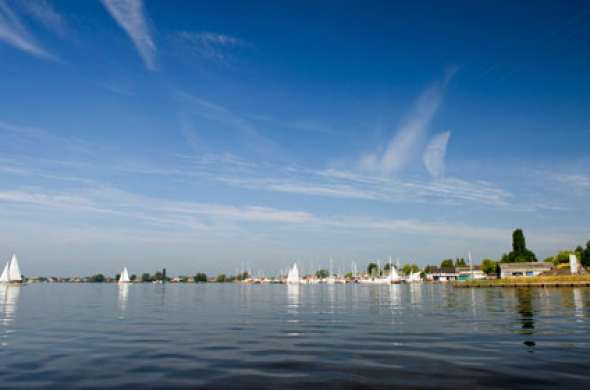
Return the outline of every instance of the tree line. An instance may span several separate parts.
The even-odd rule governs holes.
[[[495,260],[488,258],[481,260],[480,267],[484,273],[489,274],[497,273],[500,262],[501,263],[536,262],[538,261],[537,257],[534,252],[527,247],[524,233],[522,229],[515,229],[512,235],[512,251],[503,254],[499,260]],[[586,267],[590,267],[590,239],[586,244],[585,249],[581,246],[577,246],[575,250],[563,250],[559,252],[554,256],[547,257],[543,262],[549,262],[557,266],[569,263],[569,254],[575,254],[582,266]],[[462,257],[457,259],[446,259],[441,261],[440,268],[446,269],[468,265]],[[429,265],[425,267],[424,271],[428,273],[437,267]]]

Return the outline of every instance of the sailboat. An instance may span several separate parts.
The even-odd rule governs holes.
[[[123,283],[130,283],[130,279],[128,273],[128,271],[126,267],[125,266],[122,272],[121,271],[120,277],[118,283],[122,284]]]
[[[15,254],[13,254],[10,260],[6,264],[0,277],[0,283],[22,283],[22,277],[20,269],[17,258]]]
[[[329,275],[325,282],[328,284],[335,284],[336,280],[336,279],[333,273],[333,260],[334,259],[330,258]]]
[[[400,282],[400,277],[396,267],[390,262],[390,270],[388,276],[387,274],[387,279],[390,284],[395,284]]]
[[[299,284],[301,281],[298,267],[296,263],[294,263],[292,267],[289,270],[287,278],[287,283],[290,284]]]

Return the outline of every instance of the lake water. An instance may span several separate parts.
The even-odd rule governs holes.
[[[0,287],[0,387],[124,387],[135,385],[155,387],[272,388],[300,388],[306,386],[330,388],[445,387],[590,388],[590,290],[586,288],[527,289],[523,288],[459,289],[437,284],[380,286],[346,285],[321,285],[309,286],[212,284],[206,285],[133,285],[120,287],[112,284],[35,284],[21,287]]]

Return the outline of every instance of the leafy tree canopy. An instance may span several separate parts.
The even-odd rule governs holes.
[[[216,282],[221,283],[225,282],[226,280],[226,275],[224,274],[218,274],[216,278]]]
[[[442,261],[440,267],[443,268],[451,268],[455,265],[454,264],[452,259],[446,259]]]
[[[537,260],[536,255],[526,247],[526,242],[524,234],[521,229],[516,229],[513,233],[513,239],[512,246],[513,250],[509,254],[504,254],[501,260],[502,263],[527,262],[536,262]]]
[[[420,268],[415,264],[407,264],[402,267],[402,272],[407,275],[411,274],[412,273],[416,273],[420,271]]]
[[[367,269],[367,273],[373,277],[378,275],[380,271],[379,268],[379,266],[375,263],[372,262],[368,264]]]
[[[481,263],[481,269],[484,273],[489,274],[497,273],[497,262],[491,259],[483,259]]]
[[[206,283],[207,281],[207,275],[204,273],[196,273],[194,277],[194,282],[201,283]]]
[[[315,274],[315,275],[317,278],[322,279],[328,278],[329,274],[329,272],[328,271],[324,269],[319,269]]]
[[[588,267],[590,266],[590,242],[589,240],[586,244],[586,248],[582,251],[581,260],[582,265]]]
[[[148,273],[143,273],[141,277],[141,281],[144,282],[151,282],[153,280],[151,275]]]
[[[96,283],[100,283],[105,282],[106,279],[104,275],[100,273],[98,274],[92,275],[89,279],[90,282]]]

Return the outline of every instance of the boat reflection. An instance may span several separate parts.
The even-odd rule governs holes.
[[[0,345],[4,346],[8,345],[8,339],[10,334],[14,331],[11,327],[11,324],[15,321],[15,317],[21,286],[0,285],[0,323],[3,329],[1,337]]]
[[[287,304],[289,314],[297,314],[300,304],[300,288],[301,288],[299,284],[287,284],[287,298],[288,306]]]
[[[128,298],[129,290],[129,284],[125,283],[122,283],[118,285],[118,303],[120,318],[124,318],[125,313],[127,309]]]
[[[288,284],[287,289],[287,322],[289,326],[287,330],[287,337],[298,337],[302,336],[301,330],[298,327],[299,322],[300,292],[300,288],[301,288],[299,284]]]

